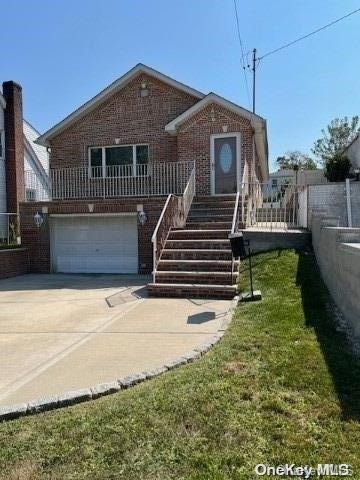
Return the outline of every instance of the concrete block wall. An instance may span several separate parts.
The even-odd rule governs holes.
[[[337,226],[339,219],[314,214],[312,221],[312,235],[313,245],[320,271],[333,299],[341,311],[356,337],[360,338],[360,228],[352,228]]]
[[[335,216],[339,218],[339,223],[342,227],[348,225],[346,202],[346,196],[345,183],[341,182],[342,183],[330,183],[322,185],[312,185],[308,187],[308,223],[310,226],[313,222],[313,216],[320,212],[325,216]]]

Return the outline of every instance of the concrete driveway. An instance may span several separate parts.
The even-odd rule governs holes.
[[[226,320],[230,302],[223,300],[171,299],[147,298],[145,286],[149,278],[142,276],[106,275],[37,275],[31,274],[0,281],[0,405],[8,405],[91,386],[160,366],[205,342],[218,331]]]

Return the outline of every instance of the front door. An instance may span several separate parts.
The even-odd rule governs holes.
[[[240,184],[240,134],[224,134],[222,135],[214,135],[211,139],[211,154],[212,192],[213,195],[226,194],[232,194],[237,192]]]

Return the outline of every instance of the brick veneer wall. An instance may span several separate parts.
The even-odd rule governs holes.
[[[6,106],[4,114],[5,126],[5,158],[6,180],[7,204],[7,211],[10,213],[18,213],[19,204],[24,198],[24,151],[23,128],[22,97],[22,87],[13,81],[8,81],[3,83],[3,94],[6,101]]]
[[[30,272],[49,273],[51,269],[50,260],[50,230],[51,214],[89,214],[88,202],[94,205],[93,214],[106,213],[137,212],[137,204],[142,204],[147,217],[147,221],[144,226],[138,225],[138,247],[139,273],[151,273],[153,264],[152,255],[153,254],[152,247],[151,238],[167,197],[137,198],[132,198],[117,200],[104,200],[87,202],[79,201],[71,201],[39,203],[21,203],[20,207],[21,223],[21,235],[23,245],[29,249],[30,267]],[[34,216],[37,211],[41,212],[43,207],[47,207],[49,213],[45,215],[45,222],[40,228],[36,227],[34,220]]]
[[[140,74],[121,90],[57,136],[50,140],[51,151],[50,164],[52,168],[58,168],[70,166],[82,166],[88,164],[88,146],[103,146],[116,144],[114,138],[119,138],[119,144],[134,144],[144,143],[149,145],[150,160],[156,162],[177,161],[177,140],[165,131],[165,125],[196,103],[199,99],[170,86],[146,74]],[[149,95],[145,97],[140,96],[141,83],[146,83]]]
[[[247,160],[250,166],[253,153],[252,136],[253,130],[249,120],[214,103],[206,107],[182,124],[179,128],[178,135],[172,136],[165,131],[165,125],[199,101],[199,99],[166,84],[146,74],[140,74],[121,90],[62,132],[50,140],[51,151],[50,160],[50,168],[57,168],[88,165],[88,146],[115,145],[115,138],[119,140],[119,144],[135,144],[144,143],[149,145],[150,162],[184,161],[196,160],[197,192],[206,195],[210,194],[210,135],[223,133],[223,126],[227,125],[227,132],[241,132],[242,154],[242,165]],[[141,83],[146,83],[149,93],[145,98],[140,96]]]
[[[12,277],[24,274],[29,271],[29,264],[28,253],[27,249],[23,248],[18,249],[0,250],[0,279]]]
[[[196,176],[197,194],[204,195],[210,195],[210,138],[212,134],[223,134],[223,126],[227,127],[227,133],[241,133],[242,154],[241,157],[243,170],[245,157],[250,165],[252,157],[252,128],[250,121],[216,104],[210,104],[185,122],[179,126],[177,138],[178,146],[178,160],[183,161],[190,158],[196,161]]]

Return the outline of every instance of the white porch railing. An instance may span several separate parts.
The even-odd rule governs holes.
[[[0,245],[15,245],[20,243],[20,237],[19,216],[17,213],[0,213]]]
[[[156,272],[159,258],[169,233],[170,229],[176,227],[180,228],[185,225],[187,218],[196,190],[195,166],[193,162],[193,166],[187,183],[182,196],[178,196],[173,194],[169,194],[159,219],[152,236],[153,252],[153,283],[156,279]]]
[[[132,196],[159,196],[172,194],[182,195],[187,185],[194,166],[194,161],[187,162],[174,162],[116,166],[100,167],[82,167],[55,169],[50,169],[49,180],[49,191],[44,190],[44,186],[39,178],[31,172],[26,173],[26,193],[25,198],[29,201],[64,200],[79,199],[127,197]]]
[[[306,202],[303,202],[305,187],[292,184],[279,185],[275,187],[270,184],[252,183],[243,187],[248,191],[243,208],[246,212],[243,219],[243,223],[247,228],[251,227],[271,230],[278,229],[285,230],[289,228],[305,227],[304,220],[306,213],[302,211],[307,208]]]

